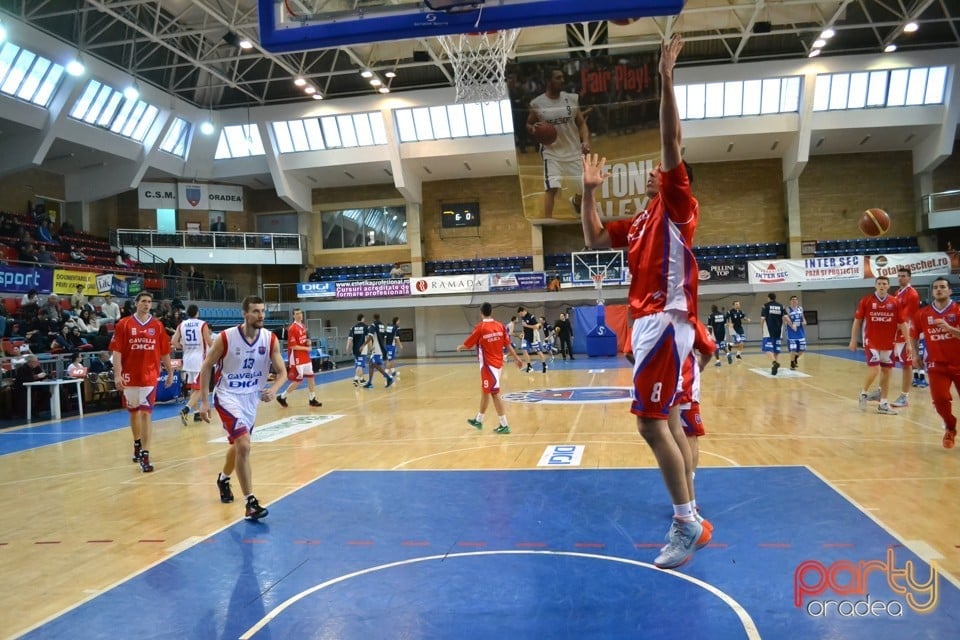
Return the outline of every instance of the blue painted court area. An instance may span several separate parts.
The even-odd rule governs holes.
[[[0,429],[0,456],[11,454],[116,430],[129,428],[128,411],[121,409],[91,414],[86,414],[83,418],[77,417],[43,423],[36,426],[15,427],[8,429]],[[156,405],[153,414],[154,421],[175,417],[183,405],[180,401]],[[316,379],[318,385],[352,378],[352,370],[341,369],[319,375]],[[307,388],[304,383],[301,388]]]
[[[149,637],[314,639],[427,638],[677,638],[717,638],[806,638],[884,639],[954,637],[960,621],[960,592],[949,580],[931,574],[927,565],[805,467],[702,469],[697,475],[701,503],[716,527],[714,541],[678,572],[659,571],[650,565],[667,529],[671,510],[657,470],[389,471],[331,473],[270,505],[270,516],[260,524],[239,522],[35,630],[28,638],[115,638],[118,623],[148,630]],[[860,562],[871,568],[858,583]]]

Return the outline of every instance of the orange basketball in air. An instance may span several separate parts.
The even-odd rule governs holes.
[[[858,224],[860,231],[867,236],[871,237],[875,237],[883,235],[889,230],[891,222],[889,216],[884,210],[877,208],[870,208],[865,211],[860,218]]]

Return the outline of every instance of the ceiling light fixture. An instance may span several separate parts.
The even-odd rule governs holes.
[[[819,56],[821,52],[821,49],[812,49],[808,54],[808,58],[813,58]]]
[[[891,53],[896,51],[897,49],[897,45],[892,43],[887,45],[886,45],[883,50],[884,53]]]
[[[820,48],[824,47],[827,43],[825,39],[820,38],[820,39],[815,40],[812,46],[815,48]]]
[[[376,77],[369,80],[370,84],[375,87],[378,87],[383,85],[383,81]]]
[[[391,91],[389,87],[383,86],[378,89],[379,93],[384,94],[389,94]]]
[[[206,120],[200,124],[200,132],[204,135],[212,135],[215,131],[215,126],[210,120]]]
[[[302,77],[298,77],[294,79],[294,84],[297,86],[303,86],[306,84],[306,80]]]
[[[139,91],[137,83],[133,82],[132,84],[127,87],[123,90],[123,96],[128,100],[133,101],[139,99]]]
[[[86,70],[84,65],[80,58],[79,54],[77,58],[68,62],[65,68],[66,72],[70,75],[75,77],[80,76],[84,74]]]
[[[387,78],[391,79],[395,78],[397,74],[392,71],[388,71],[384,74]]]
[[[315,87],[309,85],[304,88],[305,93],[309,95],[315,94],[317,91]]]
[[[373,77],[373,72],[368,69],[364,69],[361,73],[360,75],[364,78],[369,78]]]
[[[312,99],[317,100],[321,100],[325,97],[323,95],[318,92],[312,95]]]
[[[239,48],[243,50],[249,50],[253,48],[253,42],[247,38],[241,38],[238,43]]]
[[[820,34],[820,38],[825,39],[829,39],[833,37],[836,33],[834,29],[829,27],[824,29],[822,33]]]
[[[917,22],[912,21],[905,24],[903,28],[903,32],[908,33],[913,33],[917,31],[919,27]]]

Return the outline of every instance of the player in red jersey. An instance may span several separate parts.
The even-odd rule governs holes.
[[[523,364],[510,342],[510,338],[504,325],[492,318],[492,306],[488,301],[480,305],[481,319],[467,339],[457,347],[457,352],[477,347],[481,370],[481,382],[482,386],[480,408],[475,419],[468,419],[468,423],[478,429],[482,429],[482,420],[491,398],[498,415],[499,425],[493,432],[500,434],[509,434],[510,432],[500,394],[500,379],[503,363],[503,353],[506,349],[514,359],[519,369]]]
[[[162,322],[151,315],[152,295],[146,291],[136,295],[134,314],[120,319],[117,324],[109,348],[112,352],[116,387],[121,392],[130,415],[130,425],[134,440],[133,461],[138,462],[143,472],[151,472],[154,468],[150,461],[149,452],[152,423],[152,411],[162,362],[167,372],[166,387],[172,384],[174,374],[170,357],[170,339]]]
[[[661,78],[660,114],[661,164],[649,174],[646,186],[649,199],[646,209],[627,221],[612,221],[604,228],[597,212],[595,191],[609,177],[605,158],[584,154],[584,193],[581,216],[585,244],[592,249],[627,247],[627,258],[632,279],[629,289],[629,306],[633,318],[632,351],[635,358],[632,412],[637,416],[638,430],[652,448],[674,506],[674,519],[668,536],[670,541],[653,562],[659,568],[674,568],[689,560],[695,549],[710,541],[710,530],[702,525],[693,505],[692,456],[680,422],[680,410],[676,400],[682,365],[692,349],[696,311],[698,268],[691,248],[699,213],[697,200],[691,194],[689,169],[682,160],[680,117],[674,93],[673,73],[683,42],[677,35],[662,44],[659,71]]]
[[[288,372],[288,384],[276,397],[277,402],[285,408],[289,406],[286,400],[289,393],[297,389],[305,378],[306,379],[310,396],[309,401],[309,407],[319,407],[323,404],[316,399],[313,365],[310,356],[312,346],[308,331],[303,321],[303,311],[296,307],[293,311],[294,322],[287,328]]]
[[[943,447],[949,449],[954,447],[958,419],[951,412],[951,383],[960,393],[960,306],[951,299],[952,291],[947,278],[939,277],[931,285],[933,302],[915,313],[913,321],[914,332],[910,337],[911,354],[915,362],[919,364],[918,341],[920,333],[925,336],[926,352],[926,362],[932,401],[937,412],[943,418],[945,431],[942,441]]]
[[[890,403],[892,407],[904,407],[908,405],[909,399],[909,392],[914,380],[914,371],[918,369],[922,372],[922,365],[920,361],[913,363],[907,348],[910,336],[898,331],[894,343],[894,355],[897,361],[901,363],[902,373],[901,393],[898,398]],[[898,288],[895,297],[901,308],[901,314],[904,321],[910,328],[911,335],[914,331],[912,321],[920,307],[920,296],[916,290],[911,284],[911,270],[907,267],[899,267],[898,272]]]
[[[863,326],[863,343],[868,369],[863,388],[859,397],[860,408],[865,409],[869,397],[868,390],[880,374],[880,387],[878,413],[897,416],[897,411],[891,408],[887,400],[891,369],[895,366],[892,358],[895,337],[898,329],[907,334],[909,330],[903,318],[901,308],[896,299],[888,295],[889,281],[887,277],[881,276],[875,279],[875,292],[863,297],[858,304],[852,327],[849,349],[855,352]]]

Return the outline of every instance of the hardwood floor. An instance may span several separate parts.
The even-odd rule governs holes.
[[[0,573],[3,577],[0,628],[13,636],[171,555],[178,549],[228,526],[242,516],[241,502],[221,506],[214,483],[224,452],[219,424],[182,426],[176,416],[156,421],[151,455],[157,471],[143,475],[130,459],[130,431],[116,429],[0,456],[0,503],[5,511],[0,526]],[[942,571],[960,576],[960,515],[952,506],[960,487],[960,452],[941,448],[941,421],[932,408],[927,389],[912,389],[909,406],[895,417],[859,410],[856,398],[866,369],[862,362],[809,352],[801,361],[802,378],[784,368],[776,378],[769,378],[766,360],[755,354],[732,366],[708,366],[702,380],[702,413],[708,436],[700,440],[700,466],[807,465],[902,540],[938,556]],[[397,385],[386,390],[378,373],[373,390],[356,389],[348,379],[330,380],[318,387],[322,408],[308,408],[305,387],[290,397],[290,409],[261,404],[258,426],[292,416],[338,416],[327,422],[274,441],[253,444],[254,491],[265,506],[334,469],[534,469],[548,444],[583,444],[582,468],[654,467],[653,455],[638,434],[625,402],[563,404],[506,402],[511,435],[492,434],[496,419],[491,405],[482,432],[467,425],[479,402],[479,377],[475,361],[464,358],[405,365]],[[631,377],[624,360],[578,360],[577,367],[557,361],[547,374],[524,374],[508,365],[502,386],[505,393],[574,387],[627,387]],[[102,413],[62,424],[63,431],[108,422]],[[722,540],[724,504],[703,504],[706,513],[715,514],[716,538]],[[892,387],[898,389],[900,373],[895,371]],[[670,502],[663,491],[664,513]]]

